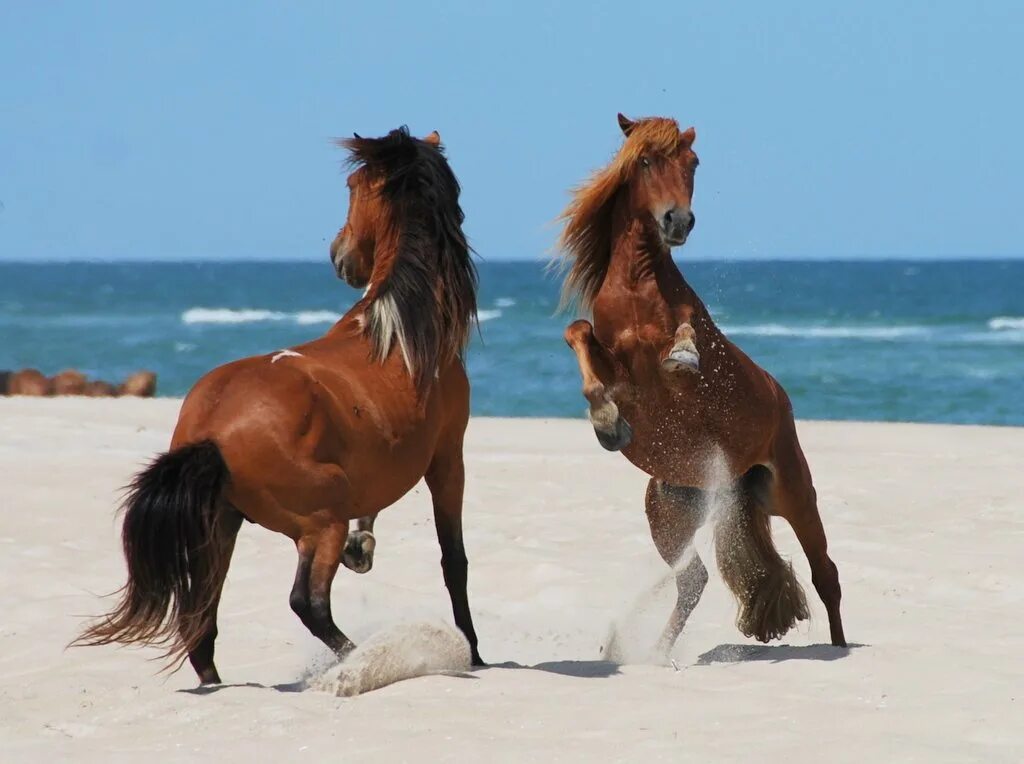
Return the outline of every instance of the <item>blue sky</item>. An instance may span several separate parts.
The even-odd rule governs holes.
[[[683,258],[1018,256],[1024,252],[1024,216],[1019,209],[1024,171],[1024,108],[1020,94],[1024,3],[975,2],[825,3],[697,2],[433,3],[61,3],[0,1],[0,260],[95,259],[322,259],[345,214],[347,198],[333,135],[382,133],[403,123],[420,135],[438,128],[463,186],[468,234],[484,259],[543,258],[552,245],[567,189],[608,159],[620,140],[614,114],[673,116],[697,127],[700,162],[694,206],[699,221]]]

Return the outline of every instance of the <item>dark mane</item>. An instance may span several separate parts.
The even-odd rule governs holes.
[[[413,137],[404,126],[381,138],[354,137],[339,142],[351,152],[350,163],[363,166],[383,180],[381,193],[389,207],[397,244],[394,252],[378,251],[375,271],[384,275],[374,280],[367,295],[366,330],[371,335],[379,357],[386,357],[396,341],[419,390],[427,389],[441,365],[463,354],[476,313],[477,274],[462,227],[464,215],[459,203],[460,186],[445,157],[442,148]]]

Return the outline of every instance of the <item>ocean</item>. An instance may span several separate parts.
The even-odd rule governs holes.
[[[682,263],[683,271],[729,337],[785,385],[799,418],[1024,425],[1024,261],[940,261],[788,262],[703,261]],[[70,366],[102,379],[117,380],[144,367],[158,372],[158,395],[181,396],[204,372],[228,360],[287,347],[322,334],[359,295],[336,278],[326,259],[323,263],[0,264],[0,370],[34,366],[50,374]],[[575,359],[560,337],[571,316],[555,314],[559,284],[538,262],[480,262],[480,330],[467,353],[476,415],[579,417],[585,408]]]

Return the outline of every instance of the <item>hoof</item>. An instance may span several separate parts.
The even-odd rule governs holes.
[[[356,531],[349,533],[343,555],[342,562],[345,567],[359,574],[363,574],[371,570],[373,563],[373,557],[375,546],[375,538],[373,534],[367,531]]]
[[[609,451],[620,451],[626,447],[631,443],[633,435],[632,429],[628,422],[623,418],[619,417],[612,432],[606,432],[595,428],[595,433],[599,442],[603,448]]]
[[[602,447],[610,451],[618,451],[628,446],[632,442],[633,432],[631,426],[619,413],[617,406],[613,401],[608,400],[597,409],[591,409],[588,414],[598,440]]]
[[[663,368],[667,371],[672,372],[699,372],[699,355],[693,342],[688,340],[678,344],[672,348],[669,354],[662,363]]]
[[[356,649],[356,645],[346,637],[338,644],[329,645],[329,647],[335,656],[339,661],[343,661]]]
[[[200,681],[200,686],[204,687],[222,684],[222,681],[216,669],[214,668],[210,668],[200,673],[199,677]]]

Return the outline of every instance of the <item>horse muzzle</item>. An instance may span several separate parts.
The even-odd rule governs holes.
[[[352,257],[348,255],[343,236],[339,236],[332,244],[330,251],[330,257],[337,276],[351,286],[358,289],[364,288],[370,279],[357,273],[358,269],[352,265]]]
[[[348,259],[342,258],[340,262],[335,264],[335,266],[338,277],[342,279],[350,286],[357,289],[362,289],[366,287],[369,282],[369,278],[365,277],[358,273],[356,268],[352,267]]]
[[[684,244],[695,225],[695,216],[689,208],[673,208],[664,213],[659,222],[662,237],[666,245],[670,247],[680,246]]]

